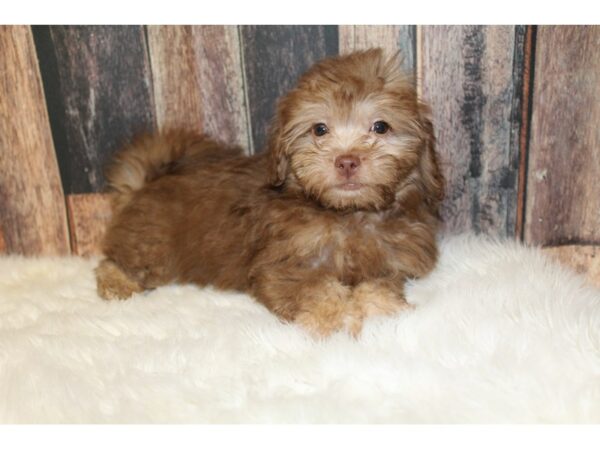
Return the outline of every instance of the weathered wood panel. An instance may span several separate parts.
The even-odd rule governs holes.
[[[468,231],[482,232],[495,236],[514,236],[517,198],[517,186],[519,155],[520,99],[522,88],[522,67],[524,27],[504,26],[425,26],[420,31],[420,61],[423,98],[431,104],[443,169],[447,180],[447,197],[441,209],[447,233]]]
[[[579,273],[585,276],[588,281],[598,287],[600,287],[600,246],[588,245],[564,245],[566,246],[548,247],[542,249],[548,254],[563,264],[572,268]]]
[[[98,192],[103,188],[103,168],[109,155],[124,143],[133,133],[154,129],[154,109],[149,65],[143,26],[41,26],[33,28],[55,144],[65,192],[69,194],[75,193]]]
[[[245,75],[252,131],[252,152],[263,151],[266,141],[267,131],[275,110],[276,99],[293,87],[299,77],[314,62],[327,56],[338,54],[338,35],[336,26],[241,26],[241,32]]]
[[[229,143],[235,143],[248,150],[249,143],[249,131],[244,93],[243,77],[238,29],[236,26],[148,26],[148,40],[152,70],[158,128],[187,127],[208,133],[214,137]]]
[[[533,63],[535,51],[535,38],[537,30],[537,26],[530,25],[526,27],[523,46],[522,85],[520,124],[519,137],[519,159],[518,182],[517,205],[515,231],[515,235],[519,240],[523,240],[525,223],[525,206],[527,182],[527,166],[529,147],[531,110],[533,83],[534,68]]]
[[[112,215],[110,205],[109,196],[106,194],[71,194],[66,197],[70,232],[72,253],[77,255],[86,256],[101,254],[101,243],[107,226]]]
[[[399,50],[403,60],[403,68],[410,73],[415,74],[416,66],[416,26],[410,25],[383,25],[379,26],[367,25],[344,25],[339,27],[339,47],[340,53],[348,53],[353,51],[365,49],[373,47],[380,47],[391,53]]]
[[[0,26],[0,228],[0,239],[2,251],[25,254],[64,254],[69,252],[68,233],[64,201],[38,67],[30,28],[23,26]]]
[[[525,238],[527,242],[545,245],[588,244],[600,244],[600,197],[598,184],[600,174],[600,26],[540,26],[537,32],[537,39],[527,193]]]

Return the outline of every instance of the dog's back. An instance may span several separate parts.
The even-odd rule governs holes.
[[[180,131],[172,131],[167,133],[140,136],[115,156],[106,173],[112,196],[113,216],[103,243],[103,251],[108,260],[124,271],[123,275],[139,284],[141,290],[173,282],[195,282],[199,284],[211,283],[228,288],[240,288],[239,283],[246,278],[236,276],[237,271],[244,270],[243,257],[229,242],[237,242],[244,236],[247,218],[243,217],[250,206],[244,206],[244,198],[256,198],[254,194],[264,183],[266,168],[261,157],[247,157],[237,148],[224,146],[202,135]],[[237,215],[236,220],[229,220],[227,230],[219,218]],[[221,270],[225,264],[230,270]]]
[[[241,155],[241,149],[233,147],[225,147],[204,135],[188,131],[172,130],[163,133],[155,134],[143,134],[138,136],[127,146],[115,155],[105,173],[107,182],[110,188],[112,196],[113,214],[118,213],[131,199],[133,194],[141,189],[147,184],[165,175],[170,174],[182,169],[191,161],[216,161]]]

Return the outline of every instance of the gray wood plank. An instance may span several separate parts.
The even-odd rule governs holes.
[[[447,196],[441,210],[447,232],[452,233],[468,231],[481,232],[495,236],[514,236],[516,222],[519,158],[519,134],[521,123],[522,64],[524,28],[511,26],[424,26],[421,30],[420,66],[422,70],[422,96],[431,105],[443,170],[447,181]]]
[[[147,49],[143,26],[38,26],[33,28],[56,150],[65,192],[69,194],[101,191],[103,187],[103,167],[109,155],[136,133],[154,129],[154,106]]]
[[[347,53],[358,50],[361,50],[373,47],[380,47],[390,53],[399,51],[403,61],[403,68],[409,73],[415,75],[416,67],[416,26],[412,25],[341,25],[339,31],[340,53]]]

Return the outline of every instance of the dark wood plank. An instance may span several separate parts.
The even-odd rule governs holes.
[[[30,28],[25,26],[1,26],[0,31],[0,108],[0,239],[3,251],[28,255],[37,254],[65,254],[69,252],[68,229],[63,195],[34,47]]]
[[[241,32],[246,84],[252,130],[252,151],[257,152],[264,150],[267,131],[275,110],[276,99],[293,87],[300,75],[309,68],[312,63],[329,55],[338,54],[338,34],[336,26],[241,26]]]
[[[415,74],[416,66],[416,26],[412,25],[343,25],[339,27],[339,47],[340,53],[348,53],[353,51],[365,49],[373,47],[380,47],[390,53],[399,51],[403,59],[403,68],[409,73]]]
[[[600,26],[541,26],[537,30],[534,84],[528,175],[525,234],[525,240],[530,243],[546,245],[600,244],[600,117]]]
[[[237,26],[148,26],[148,40],[152,70],[158,128],[187,127],[208,133],[214,137],[230,143],[235,143],[248,150],[249,145],[249,129],[245,104],[240,45]]]
[[[504,26],[424,26],[420,31],[420,62],[423,98],[432,105],[434,124],[438,140],[438,148],[447,182],[447,197],[441,209],[447,233],[468,231],[481,232],[495,236],[513,236],[515,232],[519,154],[520,102],[522,87],[522,63],[524,27]]]
[[[50,117],[64,188],[67,194],[101,191],[103,184],[103,168],[109,155],[134,134],[154,128],[154,110],[150,72],[143,26],[41,26],[33,28]]]
[[[515,235],[519,240],[523,240],[524,236],[525,218],[525,209],[527,178],[527,165],[529,149],[530,133],[530,124],[533,84],[533,79],[534,69],[533,65],[535,52],[534,45],[537,26],[530,25],[525,27],[525,32],[523,50],[522,91],[521,102],[521,127],[519,131],[519,159],[518,182],[517,205],[515,231]]]
[[[566,266],[570,267],[579,273],[585,276],[590,283],[600,288],[600,246],[594,245],[563,245],[565,246],[547,247],[542,250]]]
[[[101,255],[101,243],[107,226],[112,216],[110,204],[109,195],[96,193],[98,194],[72,194],[67,196],[67,206],[71,240],[72,253],[81,256]]]

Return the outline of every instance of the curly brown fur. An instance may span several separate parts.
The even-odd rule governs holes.
[[[233,148],[227,148],[201,135],[179,131],[140,138],[117,156],[107,178],[114,192],[114,216],[103,245],[107,260],[97,270],[99,293],[105,297],[125,297],[141,288],[148,289],[174,282],[207,285],[248,292],[284,320],[298,323],[317,336],[343,329],[357,335],[367,316],[393,313],[407,307],[403,292],[405,279],[422,277],[431,271],[437,259],[436,234],[443,181],[438,166],[428,108],[418,101],[413,85],[400,70],[397,57],[385,58],[380,48],[324,60],[316,64],[300,80],[296,88],[280,100],[266,153],[248,157]],[[124,284],[123,275],[132,282]]]

